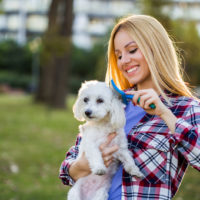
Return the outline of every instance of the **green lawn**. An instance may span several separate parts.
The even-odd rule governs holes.
[[[74,142],[78,129],[78,123],[74,118],[71,109],[73,102],[73,98],[69,98],[68,105],[70,110],[58,111],[52,111],[43,106],[34,104],[33,105],[31,96],[16,96],[0,95],[0,200],[62,200],[66,199],[67,191],[68,187],[62,185],[61,181],[58,178],[58,170],[67,150]],[[199,190],[200,182],[200,177],[198,172],[194,169],[190,168],[175,199],[176,200],[199,200],[200,198]]]

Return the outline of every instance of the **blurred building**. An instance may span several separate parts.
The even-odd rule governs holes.
[[[108,30],[112,27],[115,21],[115,19],[121,16],[133,13],[139,13],[136,0],[100,0],[75,0],[74,9],[75,13],[74,28],[73,26],[74,34],[74,42],[76,45],[88,47],[92,46],[93,42],[100,37],[104,36]]]
[[[18,41],[21,45],[22,44],[26,43],[27,39],[41,35],[47,27],[48,23],[47,16],[47,10],[51,1],[49,0],[2,0],[1,7],[0,6],[1,11],[0,18],[0,40],[5,39],[11,38]]]
[[[200,36],[200,0],[172,0],[172,4],[165,9],[164,12],[165,12],[173,19],[182,19],[186,21],[192,20],[192,21],[196,22],[197,28],[197,29]]]
[[[133,13],[140,13],[139,6],[140,0],[74,0],[74,13],[75,15],[73,27],[73,42],[78,46],[86,48],[90,48],[97,39],[105,35],[108,30],[113,24],[116,18],[125,15]],[[2,0],[0,8],[2,11],[0,14],[0,40],[12,38],[22,44],[26,43],[27,40],[40,36],[46,29],[48,25],[47,13],[51,0]],[[195,20],[200,34],[200,0],[174,0],[170,7],[166,7],[164,11],[170,14],[174,19],[181,18],[185,20]]]

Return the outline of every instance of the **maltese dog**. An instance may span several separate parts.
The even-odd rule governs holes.
[[[73,107],[73,110],[75,118],[81,121],[85,121],[87,122],[79,127],[82,137],[79,149],[79,157],[84,151],[91,170],[91,174],[85,177],[79,178],[69,191],[68,196],[68,200],[108,200],[108,193],[111,183],[112,177],[119,166],[119,160],[123,165],[124,170],[131,175],[139,177],[143,176],[139,169],[135,164],[130,151],[128,149],[126,135],[124,131],[125,119],[124,105],[122,103],[115,92],[103,82],[95,81],[89,81],[82,84],[78,94],[78,97]],[[116,137],[111,141],[110,145],[118,145],[119,149],[113,154],[114,160],[108,168],[105,166],[99,146],[106,141],[109,134],[114,132],[116,133]]]

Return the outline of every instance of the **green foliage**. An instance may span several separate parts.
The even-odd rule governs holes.
[[[0,174],[0,199],[5,200],[17,199],[18,200],[56,200],[66,200],[67,191],[69,187],[64,186],[58,178],[58,173],[61,162],[64,160],[66,151],[75,143],[75,139],[78,132],[78,128],[79,122],[74,119],[71,108],[74,102],[74,97],[70,97],[67,102],[69,110],[55,111],[40,105],[32,104],[32,96],[12,96],[0,95],[0,120],[2,125],[0,127]],[[192,200],[199,200],[199,184],[200,186],[199,172],[191,168],[190,167],[179,190],[174,200],[187,200],[192,198]]]
[[[200,181],[199,176],[199,172],[193,168],[191,167],[189,167],[179,189],[177,193],[173,199],[174,200],[199,200],[200,198],[199,189]]]
[[[11,40],[7,40],[0,43],[0,84],[3,83],[7,84],[13,87],[18,87],[26,89],[30,86],[31,82],[31,76],[34,56],[31,50],[31,42],[25,46],[20,46],[15,42]],[[88,50],[79,48],[75,46],[72,46],[71,51],[71,63],[69,81],[69,91],[72,93],[77,93],[78,88],[79,89],[82,82],[93,79],[104,80],[106,68],[106,51],[107,49],[105,45],[105,38],[104,38],[95,44],[93,48]],[[47,60],[49,50],[44,52],[40,44],[40,48],[37,53],[42,53],[44,59],[40,61],[44,63],[46,58]],[[59,46],[57,43],[56,41],[57,46]],[[64,38],[62,41],[64,42]],[[49,47],[50,49],[53,47]]]
[[[188,81],[193,85],[198,85],[200,82],[200,59],[199,55],[200,49],[200,38],[197,31],[195,23],[191,21],[187,21],[187,22],[180,20],[176,20],[178,21],[174,21],[172,25],[173,29],[173,33],[176,37],[176,44],[180,50],[181,53],[183,58],[183,65],[185,69],[188,76],[185,77],[187,81]]]
[[[14,41],[12,40],[5,40],[7,41],[2,41],[0,44],[0,84],[7,84],[13,87],[18,88],[26,89],[27,90],[31,83],[32,60],[32,54],[28,46],[21,46]]]
[[[0,71],[0,84],[5,84],[10,86],[14,88],[21,88],[25,90],[29,89],[28,88],[31,84],[31,77],[30,75],[15,73],[11,71]]]
[[[107,49],[103,41],[96,43],[92,49],[87,50],[79,48],[75,46],[73,46],[71,54],[71,61],[70,76],[71,78],[69,79],[70,91],[75,94],[80,87],[81,83],[87,80],[95,79],[103,81],[105,77],[106,65],[106,51]]]
[[[141,4],[140,5],[142,13],[153,16],[154,17],[160,21],[163,25],[164,27],[168,29],[171,25],[170,15],[163,13],[163,7],[169,5],[172,0],[141,0]]]
[[[174,20],[170,18],[169,14],[163,12],[163,10],[166,6],[170,6],[169,7],[173,5],[172,0],[142,0],[141,9],[144,14],[152,15],[153,16],[161,22],[168,32],[175,43],[176,47],[177,45],[177,50],[180,54],[180,58],[182,59],[182,63],[183,67],[185,70],[184,76],[185,80],[189,82],[191,86],[192,85],[195,86],[199,85],[200,81],[200,59],[199,55],[200,49],[200,37],[197,30],[196,25],[196,23],[190,20]]]
[[[2,41],[0,44],[0,70],[7,70],[15,72],[20,73],[30,74],[31,72],[32,54],[28,46],[21,46],[14,41],[12,40],[5,40],[7,41]]]

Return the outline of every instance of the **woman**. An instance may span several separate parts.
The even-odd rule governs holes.
[[[109,195],[109,200],[118,199],[158,199],[167,200],[172,198],[175,194],[181,182],[188,164],[200,170],[200,140],[198,136],[200,129],[200,102],[191,92],[182,77],[180,60],[173,44],[166,31],[160,23],[153,17],[142,15],[134,15],[123,19],[114,27],[109,41],[108,52],[108,67],[106,79],[109,83],[112,78],[118,86],[129,94],[135,95],[125,108],[127,121],[125,128],[129,144],[129,148],[133,155],[136,164],[144,175],[144,178],[132,177],[128,174],[120,167],[113,180]],[[64,184],[71,184],[79,178],[90,174],[88,163],[84,156],[77,160],[78,146],[81,138],[78,137],[76,145],[67,154],[66,159],[62,164],[60,173],[60,177]],[[117,146],[107,147],[115,135],[111,133],[106,143],[100,146],[105,165],[109,166],[112,161],[112,156],[113,152],[117,151]],[[152,104],[156,105],[154,110],[148,106]]]

